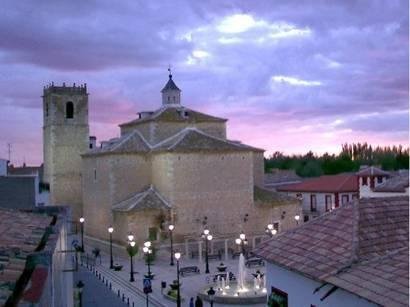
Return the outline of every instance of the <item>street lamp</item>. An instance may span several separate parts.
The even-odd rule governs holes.
[[[208,241],[211,241],[213,237],[210,235],[210,231],[208,229],[204,229],[202,237],[205,239],[205,254],[206,268],[205,272],[206,274],[210,273],[209,268],[209,263],[208,246]]]
[[[146,256],[146,261],[148,269],[148,273],[147,274],[148,278],[152,279],[151,275],[152,276],[150,268],[151,257],[152,251],[151,246],[152,246],[150,241],[148,241],[144,243],[143,251]]]
[[[277,230],[275,229],[273,224],[269,223],[271,224],[268,224],[266,229],[265,231],[268,235],[273,236],[277,234]]]
[[[81,252],[84,252],[84,223],[85,221],[84,217],[80,217],[79,222],[80,220],[81,232]]]
[[[181,307],[180,287],[180,283],[179,278],[180,274],[179,267],[179,260],[181,256],[181,253],[177,252],[174,254],[177,264],[177,286],[178,284],[177,291],[177,307]]]
[[[137,252],[136,244],[135,241],[131,241],[128,243],[127,250],[127,251],[130,257],[130,282],[134,282],[135,281],[134,278],[133,261],[133,256],[135,256]]]
[[[173,249],[173,233],[174,225],[172,224],[171,223],[168,227],[170,235],[171,252],[170,255],[170,265],[172,266],[174,265],[173,254],[174,254]]]
[[[300,218],[300,216],[299,215],[295,215],[295,217],[294,217],[296,221],[297,226],[298,225]]]
[[[109,228],[108,226],[108,230],[110,239],[110,269],[113,269],[114,265],[113,267],[113,260],[112,243],[112,234],[114,230],[114,229],[111,225]]]
[[[127,237],[129,242],[134,241],[134,236],[131,232],[130,235],[129,233]]]
[[[240,237],[235,240],[236,244],[241,246],[241,252],[244,256],[245,254],[245,246],[243,246],[247,244],[247,241],[246,236],[243,232],[238,236]]]
[[[210,302],[210,306],[213,307],[213,305],[215,294],[216,293],[214,289],[212,288],[214,287],[210,287],[210,288],[207,292]]]
[[[82,307],[82,294],[84,286],[84,283],[80,280],[77,284],[76,286],[78,290],[79,296],[79,307]]]

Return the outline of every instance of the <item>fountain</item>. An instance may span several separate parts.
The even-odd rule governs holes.
[[[251,280],[246,280],[247,274],[245,263],[245,259],[242,253],[241,253],[239,258],[238,271],[236,282],[230,281],[230,274],[229,270],[226,270],[226,276],[218,275],[215,280],[217,284],[208,286],[197,294],[204,300],[209,300],[207,293],[210,286],[212,286],[217,289],[213,301],[217,303],[230,304],[244,304],[242,305],[250,304],[265,303],[267,298],[266,289],[266,276],[258,271],[254,278]]]

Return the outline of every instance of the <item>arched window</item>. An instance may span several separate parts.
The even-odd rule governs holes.
[[[74,107],[73,102],[70,101],[66,103],[66,118],[73,118],[74,114]]]

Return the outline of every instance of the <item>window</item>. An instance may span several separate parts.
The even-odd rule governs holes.
[[[281,290],[274,287],[271,287],[271,292],[268,299],[268,306],[288,307],[288,294],[285,292]]]
[[[173,96],[173,102],[177,101],[176,100],[175,96]]]
[[[273,228],[278,232],[279,232],[280,222],[274,222],[273,224]]]
[[[158,230],[156,227],[150,227],[148,231],[148,239],[151,241],[155,241],[157,240]]]
[[[378,176],[377,179],[377,183],[381,184],[383,181],[383,177],[382,176]]]
[[[46,112],[46,118],[49,114],[49,105],[50,104],[46,103],[46,108],[45,112],[46,110],[45,114]]]
[[[311,194],[310,198],[311,204],[310,202],[311,210],[312,212],[316,212],[317,210],[317,205],[316,196],[315,194]]]
[[[358,194],[354,193],[356,194],[352,194],[352,200],[357,199],[358,199]]]
[[[362,185],[367,185],[367,177],[365,176],[363,177],[362,178]]]
[[[342,204],[346,204],[349,200],[349,195],[342,195]]]
[[[91,142],[89,145],[90,150],[91,149],[93,149],[93,144]]]
[[[332,199],[331,195],[325,195],[325,208],[326,212],[330,211],[332,208]]]
[[[94,181],[98,180],[97,179],[97,171],[98,170],[94,169]]]
[[[66,103],[66,118],[71,119],[74,117],[74,107],[73,102],[70,101]]]

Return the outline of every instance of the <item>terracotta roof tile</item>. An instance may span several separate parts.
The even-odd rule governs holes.
[[[377,304],[389,306],[408,306],[409,250],[408,240],[409,236],[408,224],[409,220],[409,201],[407,197],[362,199],[323,215],[295,229],[280,234],[268,241],[262,242],[254,252],[272,263],[300,273],[318,281],[330,283],[364,298]],[[310,243],[310,247],[305,246],[306,242]],[[298,247],[304,245],[304,249]]]
[[[278,191],[297,192],[355,192],[359,190],[357,176],[350,174],[340,174],[338,175],[330,175],[322,176],[315,178],[307,179],[300,183],[293,184],[281,186],[277,188]]]

